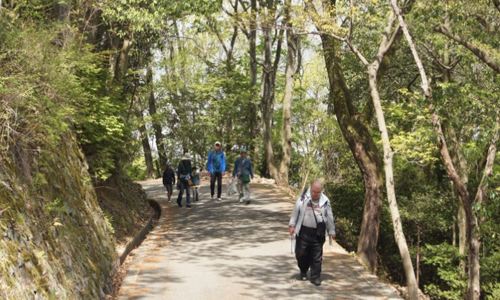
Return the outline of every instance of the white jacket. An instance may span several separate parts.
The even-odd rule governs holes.
[[[295,227],[295,231],[298,236],[303,222],[307,205],[311,199],[310,188],[305,193],[300,195],[296,202],[292,215],[290,219],[289,226]],[[325,235],[331,234],[335,234],[335,228],[333,215],[329,199],[322,192],[318,203],[319,204],[323,218],[326,222],[326,228]]]

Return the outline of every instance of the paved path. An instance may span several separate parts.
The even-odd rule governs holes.
[[[237,203],[236,195],[229,197],[223,194],[223,202],[209,201],[209,187],[201,186],[201,200],[190,209],[177,207],[174,198],[171,203],[167,203],[165,191],[160,180],[141,182],[150,197],[160,202],[163,210],[160,221],[140,247],[133,252],[134,256],[118,296],[119,300],[193,299],[212,300],[275,299],[400,299],[392,289],[367,272],[337,244],[331,246],[325,242],[322,278],[322,284],[319,288],[307,281],[298,280],[298,270],[294,255],[290,254],[291,246],[287,225],[294,201],[287,196],[264,185],[252,184],[252,203],[248,205]]]

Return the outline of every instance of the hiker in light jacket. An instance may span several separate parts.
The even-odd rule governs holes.
[[[214,149],[209,152],[207,163],[207,169],[211,175],[210,187],[211,191],[211,198],[213,201],[214,197],[215,182],[217,179],[217,201],[221,201],[222,185],[222,177],[226,170],[226,162],[225,155],[221,148],[221,143],[217,141],[214,145]]]
[[[329,199],[322,192],[322,185],[320,181],[315,181],[308,190],[299,197],[295,205],[289,224],[289,234],[297,234],[296,245],[296,257],[300,271],[300,280],[307,280],[307,272],[310,266],[311,270],[310,279],[312,283],[318,286],[321,284],[320,277],[323,252],[323,245],[325,241],[325,235],[330,235],[334,240],[335,236],[335,229],[334,220]]]
[[[238,182],[239,202],[243,202],[243,188],[245,188],[245,196],[246,204],[250,204],[250,177],[252,180],[254,176],[251,161],[247,156],[247,152],[244,147],[241,151],[241,156],[236,159],[232,174],[233,178],[237,178]]]

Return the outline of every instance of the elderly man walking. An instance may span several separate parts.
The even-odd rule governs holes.
[[[250,204],[250,187],[249,187],[251,179],[253,179],[254,176],[251,161],[247,156],[247,152],[244,147],[241,151],[241,156],[236,159],[232,174],[233,178],[237,178],[238,182],[239,202],[243,202],[244,193],[243,195],[243,189],[245,189],[245,196],[246,204]]]
[[[289,231],[290,235],[297,234],[296,245],[296,257],[300,273],[301,280],[307,280],[307,270],[311,268],[310,281],[317,286],[321,285],[320,277],[322,264],[323,248],[325,237],[328,233],[334,240],[335,236],[335,229],[334,220],[329,199],[322,193],[322,185],[320,181],[315,181],[308,190],[299,197],[295,205],[289,224]]]
[[[211,175],[210,187],[211,191],[211,199],[214,200],[215,181],[217,181],[217,201],[221,201],[222,185],[222,177],[226,170],[226,160],[225,155],[221,148],[221,143],[217,141],[214,145],[214,149],[209,152],[207,163],[207,169]]]

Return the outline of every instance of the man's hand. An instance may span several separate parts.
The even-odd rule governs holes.
[[[295,232],[295,227],[291,226],[289,226],[289,231],[290,235],[293,235]]]
[[[335,239],[336,235],[337,234],[331,234],[331,238],[334,239]]]

